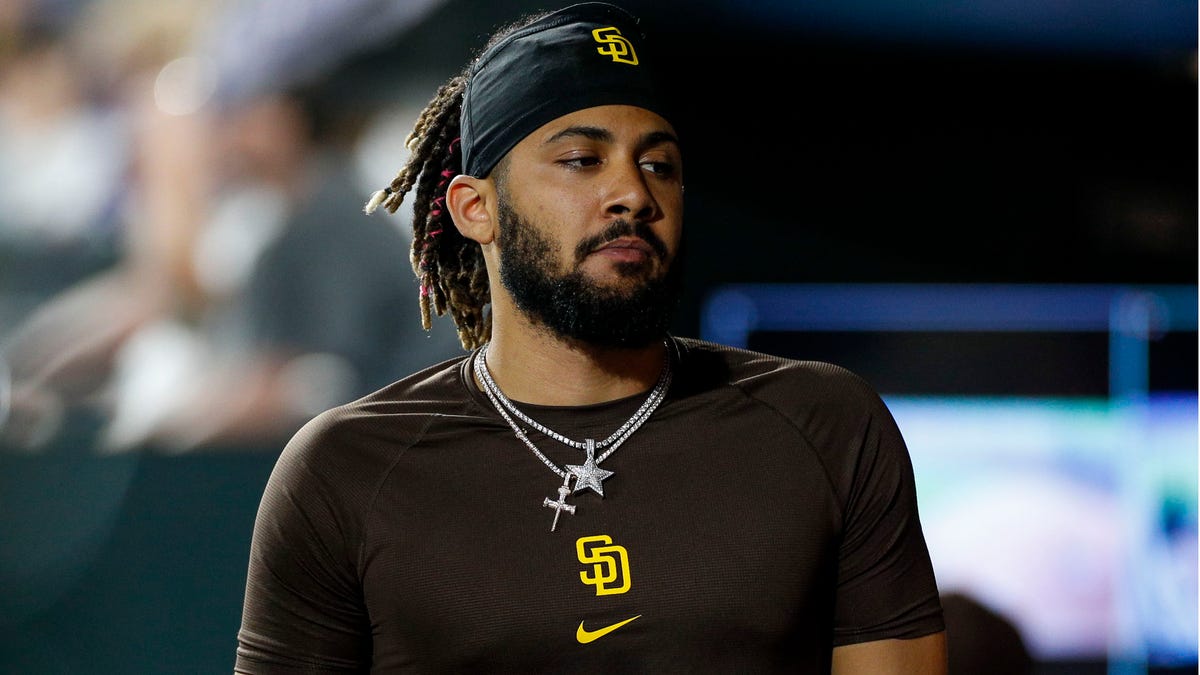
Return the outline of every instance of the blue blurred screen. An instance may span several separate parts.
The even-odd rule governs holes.
[[[966,593],[1011,621],[1039,660],[1100,660],[1134,666],[1189,666],[1197,663],[1197,531],[1198,421],[1195,287],[1127,287],[1100,285],[877,285],[739,284],[714,289],[702,307],[702,338],[794,358],[834,361],[874,382],[897,419],[912,456],[924,529],[941,591]]]

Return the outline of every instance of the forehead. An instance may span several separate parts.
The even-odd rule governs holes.
[[[580,137],[621,144],[646,144],[678,143],[675,130],[669,122],[658,114],[647,109],[628,105],[605,105],[575,111],[557,118],[543,125],[522,140],[513,150],[531,150],[551,145],[560,140]]]

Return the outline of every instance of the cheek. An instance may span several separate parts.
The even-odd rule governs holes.
[[[669,252],[669,261],[673,262],[677,256],[681,247],[682,235],[681,228],[676,228],[668,232],[664,233],[663,240],[666,244]]]
[[[660,236],[673,253],[677,250],[682,239],[683,229],[683,207],[681,198],[677,197],[660,202],[665,216],[659,223],[658,231]]]
[[[586,215],[594,205],[588,195],[580,194],[579,190],[564,189],[548,194],[543,194],[540,198],[528,200],[529,204],[520,211],[526,218],[539,225],[542,230],[552,234],[552,236],[565,235],[577,230],[580,224],[586,222]]]
[[[684,203],[682,186],[672,183],[661,186],[653,192],[655,200],[666,217],[671,218],[682,219],[683,207]]]

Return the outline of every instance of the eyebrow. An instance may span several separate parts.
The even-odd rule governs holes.
[[[554,134],[545,140],[542,145],[549,145],[561,140],[577,136],[600,142],[614,142],[615,138],[608,129],[601,127],[578,125],[568,127]],[[660,130],[647,133],[639,139],[638,147],[647,147],[667,143],[679,144],[678,138],[673,134],[667,131]]]

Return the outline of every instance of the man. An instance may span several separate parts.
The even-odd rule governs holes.
[[[787,360],[667,335],[682,236],[683,178],[680,144],[648,71],[636,18],[611,5],[586,2],[501,31],[466,71],[443,86],[414,127],[409,164],[367,206],[394,209],[415,188],[413,257],[424,315],[451,313],[469,355],[428,368],[357,402],[321,414],[289,443],[268,485],[255,531],[237,665],[239,673],[368,670],[376,672],[667,672],[944,673],[945,659],[941,607],[917,512],[911,465],[901,436],[880,397],[860,379],[836,366]]]

